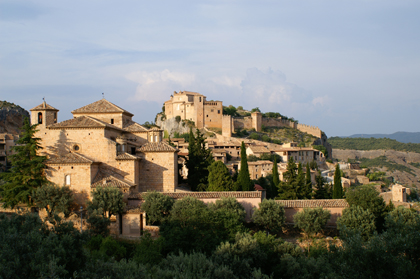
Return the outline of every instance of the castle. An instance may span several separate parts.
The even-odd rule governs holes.
[[[232,117],[229,115],[223,115],[223,105],[222,101],[207,101],[205,96],[195,92],[184,91],[176,92],[164,103],[165,113],[167,119],[178,117],[182,120],[186,120],[193,121],[198,129],[205,128],[217,128],[222,129],[222,135],[226,137],[231,137],[231,134],[237,129],[254,129],[258,132],[262,132],[262,126],[269,127],[290,127],[312,135],[319,138],[322,138],[322,131],[317,127],[297,123],[286,119],[278,118],[264,118],[260,112],[254,112],[248,117]]]
[[[178,150],[162,141],[162,130],[156,128],[148,129],[132,120],[133,114],[119,107],[105,99],[102,99],[73,111],[73,119],[57,122],[58,110],[45,102],[31,109],[31,124],[38,124],[35,136],[41,139],[42,152],[48,157],[46,175],[48,180],[57,184],[69,186],[74,192],[76,201],[82,204],[90,197],[91,190],[99,186],[105,185],[119,188],[127,197],[130,193],[144,192],[151,190],[163,192],[174,192],[178,182]]]

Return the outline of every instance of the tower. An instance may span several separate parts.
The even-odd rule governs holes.
[[[31,109],[31,125],[38,124],[38,129],[43,129],[52,124],[57,123],[57,114],[59,110],[47,104],[44,99],[43,103]]]

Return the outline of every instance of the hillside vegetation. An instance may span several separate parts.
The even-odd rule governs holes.
[[[410,143],[402,143],[392,139],[384,138],[376,139],[378,138],[348,138],[332,137],[327,140],[332,146],[333,149],[342,149],[365,150],[378,150],[382,149],[385,150],[389,149],[399,151],[420,153],[420,144]]]

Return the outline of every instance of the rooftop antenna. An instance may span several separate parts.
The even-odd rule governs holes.
[[[102,97],[104,100],[104,93],[102,93]]]

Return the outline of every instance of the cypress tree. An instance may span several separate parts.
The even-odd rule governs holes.
[[[232,191],[234,188],[234,183],[228,169],[224,163],[220,161],[214,161],[209,167],[208,185],[207,191]]]
[[[305,180],[305,176],[303,172],[303,168],[301,163],[298,163],[298,167],[296,180],[295,185],[299,200],[300,199],[305,198],[306,194],[305,192],[306,190]]]
[[[307,163],[306,166],[305,186],[305,197],[303,198],[310,199],[312,195],[312,185],[310,169],[309,163]]]
[[[278,184],[278,197],[281,199],[296,199],[298,198],[297,187],[297,168],[293,158],[291,156],[288,162],[287,169],[283,176],[284,180]]]
[[[243,191],[251,191],[252,189],[252,182],[250,178],[250,175],[248,167],[245,146],[244,142],[242,142],[241,147],[241,168],[239,172],[237,182],[239,186],[239,188]]]
[[[37,132],[36,127],[38,125],[30,125],[28,118],[25,118],[20,138],[12,149],[17,153],[11,156],[11,167],[10,172],[4,173],[0,176],[5,182],[0,189],[0,196],[3,203],[3,207],[8,207],[13,208],[20,203],[25,203],[32,206],[33,202],[31,198],[32,192],[43,185],[47,180],[44,173],[46,157],[37,155],[37,151],[41,150],[42,148],[39,143],[41,138],[35,138],[34,135]]]
[[[272,169],[272,173],[273,179],[272,177],[273,183],[273,184],[276,188],[277,187],[280,181],[279,178],[278,167],[277,163],[277,159],[278,158],[274,157],[273,167]]]
[[[339,199],[343,198],[343,190],[341,182],[341,173],[340,169],[339,164],[337,164],[334,176],[333,197],[332,195],[333,200],[334,199]]]
[[[325,188],[325,178],[323,177],[322,176],[320,171],[318,171],[318,174],[315,179],[316,180],[316,184],[315,188],[316,188],[314,195],[315,199],[325,199],[329,198],[328,195],[328,194]]]
[[[186,165],[188,169],[188,176],[187,180],[191,190],[195,191],[199,189],[203,190],[206,186],[208,181],[208,175],[209,173],[208,168],[213,161],[212,152],[205,147],[205,142],[204,135],[200,133],[200,131],[196,128],[196,135],[193,134],[192,129],[190,129],[189,142],[188,150],[189,152],[187,161]]]

